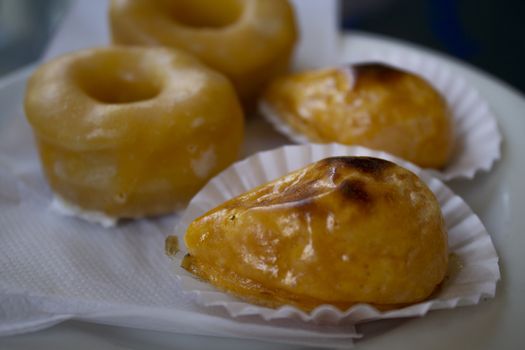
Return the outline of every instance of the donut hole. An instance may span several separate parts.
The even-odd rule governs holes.
[[[214,0],[179,0],[173,1],[161,1],[159,4],[163,13],[167,15],[173,20],[178,23],[188,27],[203,28],[219,28],[226,27],[234,23],[241,17],[243,11],[243,7],[240,0],[224,0],[220,1]]]
[[[139,102],[155,98],[161,92],[161,79],[150,69],[150,65],[144,63],[140,57],[133,55],[124,55],[111,52],[107,52],[96,56],[91,56],[79,61],[74,68],[74,77],[79,87],[91,98],[101,103],[110,104],[119,104]]]

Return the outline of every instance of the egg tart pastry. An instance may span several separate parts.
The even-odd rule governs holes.
[[[321,304],[330,304],[344,310],[357,303],[369,303],[383,309],[394,308],[421,301],[430,296],[444,279],[448,262],[447,234],[439,205],[433,193],[416,175],[395,164],[381,159],[365,157],[335,157],[322,160],[229,200],[194,220],[188,228],[184,237],[188,253],[182,262],[183,267],[200,278],[223,290],[254,303],[274,308],[290,304],[308,312]]]
[[[422,167],[437,168],[444,168],[451,158],[454,138],[451,113],[444,98],[424,79],[414,74],[381,64],[371,63],[338,68],[322,69],[298,73],[277,79],[266,90],[262,99],[261,109],[275,124],[287,126],[292,134],[300,135],[311,142],[326,143],[334,142],[349,145],[360,145],[370,148],[387,152],[405,159]]]

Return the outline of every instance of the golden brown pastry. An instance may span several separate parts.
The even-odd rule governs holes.
[[[289,304],[308,311],[322,304],[331,304],[344,310],[357,303],[370,303],[382,308],[393,308],[420,301],[428,297],[442,281],[448,268],[447,235],[439,205],[433,194],[417,176],[403,168],[384,160],[365,157],[336,157],[325,159],[259,187],[226,202],[193,221],[184,235],[188,253],[182,264],[184,268],[219,288],[255,303],[273,307]]]
[[[230,78],[242,100],[253,100],[265,83],[274,76],[287,70],[297,36],[297,31],[293,11],[288,0],[112,0],[110,11],[111,30],[114,43],[130,45],[160,45],[180,48],[192,53],[213,68],[219,70]]]
[[[99,212],[111,217],[138,217],[167,213],[184,207],[189,199],[213,176],[236,159],[242,141],[243,129],[243,115],[233,87],[224,76],[210,69],[184,52],[163,48],[110,47],[85,50],[60,57],[38,68],[29,81],[25,98],[25,111],[35,135],[44,171],[54,192],[68,203],[87,211]]]
[[[413,74],[380,64],[361,64],[346,68],[323,69],[295,74],[275,80],[265,92],[261,107],[263,113],[267,113],[290,126],[295,132],[305,135],[310,141],[323,143],[334,142],[350,145],[359,145],[387,152],[403,158],[422,167],[443,168],[450,159],[453,145],[453,135],[451,115],[445,100],[428,82]]]

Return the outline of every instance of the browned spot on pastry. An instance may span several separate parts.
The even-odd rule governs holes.
[[[365,78],[372,79],[380,83],[390,83],[394,81],[403,77],[407,73],[403,71],[393,67],[379,63],[368,63],[364,64],[357,64],[353,66],[353,68],[357,78],[357,83],[359,83],[359,78]]]
[[[340,192],[346,199],[362,204],[367,204],[365,205],[371,204],[372,200],[371,196],[366,189],[364,182],[354,179],[349,179],[342,181],[338,188]]]
[[[323,161],[336,166],[338,165],[342,165],[346,167],[350,167],[363,173],[364,173],[376,176],[380,176],[384,170],[392,166],[393,163],[382,159],[370,157],[333,157],[331,158],[327,158]]]

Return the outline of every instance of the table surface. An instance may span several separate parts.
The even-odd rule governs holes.
[[[487,349],[517,349],[522,347],[525,340],[522,323],[525,319],[525,272],[525,255],[522,251],[525,247],[525,219],[522,214],[525,203],[525,187],[520,183],[525,177],[525,158],[519,153],[525,150],[525,138],[521,137],[525,129],[525,97],[504,83],[470,66],[458,61],[403,42],[367,34],[351,32],[342,38],[342,57],[349,57],[352,52],[390,47],[397,48],[402,47],[428,54],[447,65],[451,70],[461,75],[487,99],[497,116],[504,139],[502,158],[490,173],[477,175],[474,181],[456,180],[449,183],[450,187],[465,199],[480,217],[491,234],[500,257],[502,280],[499,284],[496,297],[473,307],[457,308],[453,310],[435,311],[422,318],[415,319],[374,322],[358,327],[366,336],[355,344],[358,349],[399,349],[414,348],[437,349],[462,349],[466,348]],[[112,326],[90,324],[77,321],[68,321],[49,329],[29,334],[0,338],[0,349],[26,349],[30,348],[49,349],[151,349],[200,349],[204,348],[225,349],[266,349],[270,344],[258,341],[186,335],[148,331]],[[26,77],[28,69],[9,76],[0,81],[0,92],[7,100],[10,88]],[[272,343],[272,349],[295,349],[299,347]]]

